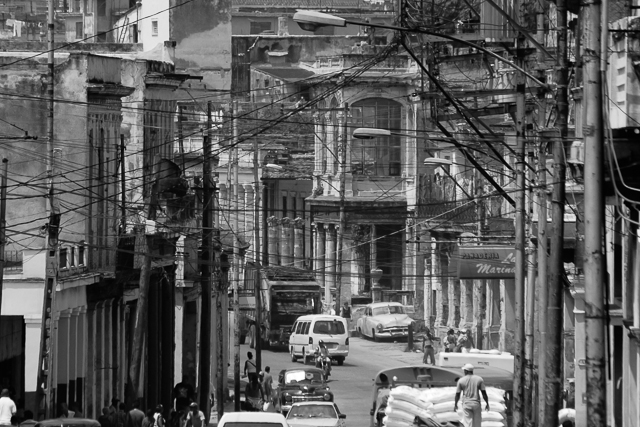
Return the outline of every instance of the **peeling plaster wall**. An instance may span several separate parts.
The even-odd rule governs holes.
[[[175,58],[176,69],[202,75],[208,89],[225,90],[230,90],[231,86],[231,0],[202,0],[185,4],[171,10],[170,15],[171,40],[176,41]],[[171,0],[171,7],[176,6],[179,0]]]

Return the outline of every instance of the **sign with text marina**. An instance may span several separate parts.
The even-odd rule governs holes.
[[[513,279],[515,276],[515,248],[508,246],[459,246],[458,278],[463,279]]]

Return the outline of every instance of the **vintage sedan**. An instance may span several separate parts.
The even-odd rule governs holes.
[[[290,427],[346,427],[346,415],[341,413],[335,403],[331,402],[301,402],[293,404],[287,415],[286,420]]]
[[[333,393],[325,382],[322,370],[316,368],[307,367],[283,370],[279,373],[277,393],[277,407],[282,413],[286,415],[294,403],[301,402],[333,402],[334,398]]]
[[[396,302],[379,302],[377,303],[372,303],[366,306],[363,315],[357,321],[356,328],[360,335],[368,337],[377,341],[382,338],[404,338],[408,336],[408,326],[414,322],[406,313],[403,305]]]

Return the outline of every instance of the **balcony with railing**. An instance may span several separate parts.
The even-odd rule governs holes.
[[[433,174],[420,174],[418,192],[418,217],[422,220],[431,221],[444,224],[457,225],[476,223],[477,219],[476,210],[476,205],[473,200],[459,194],[462,190],[458,186],[451,177]]]
[[[362,66],[370,61],[375,61],[378,55],[374,52],[368,53],[363,52],[328,56],[317,56],[313,63],[307,63],[301,62],[301,66],[305,68],[310,69],[317,73],[333,72],[339,70],[359,70]],[[394,55],[388,57],[369,68],[368,72],[374,72],[390,74],[402,74],[416,72],[418,71],[417,64],[407,55]],[[372,49],[375,49],[382,46],[373,46]]]
[[[237,8],[266,8],[301,9],[324,10],[365,10],[373,12],[377,11],[394,12],[395,3],[388,0],[373,0],[369,1],[365,0],[305,0],[304,2],[299,0],[233,0],[233,6]]]

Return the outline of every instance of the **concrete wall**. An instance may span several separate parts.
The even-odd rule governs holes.
[[[177,42],[175,53],[176,68],[204,76],[203,81],[209,89],[229,90],[231,86],[231,0],[225,0],[216,1],[210,0],[204,0],[196,2],[186,3],[170,11],[170,39]],[[177,0],[170,0],[170,6],[175,6],[183,2]]]

